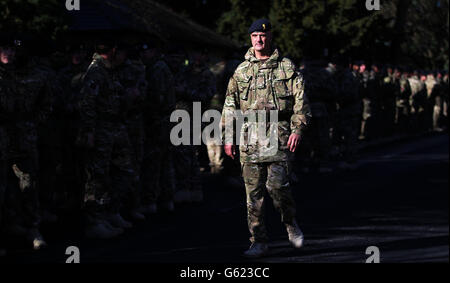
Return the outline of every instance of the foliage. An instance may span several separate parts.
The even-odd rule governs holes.
[[[54,39],[58,33],[67,29],[67,22],[64,16],[65,6],[65,1],[53,0],[9,0],[0,2],[0,30],[5,31],[11,31],[23,33],[36,33],[49,35]]]

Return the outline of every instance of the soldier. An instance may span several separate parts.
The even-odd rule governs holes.
[[[429,127],[434,131],[441,132],[443,129],[439,126],[442,110],[442,90],[441,81],[438,75],[437,79],[432,72],[429,72],[426,79],[425,84],[427,92],[428,103],[427,112],[427,120],[429,120]]]
[[[89,238],[111,238],[123,233],[123,229],[131,227],[131,223],[124,220],[120,214],[121,199],[130,194],[136,181],[137,174],[134,167],[132,149],[128,134],[127,127],[125,123],[129,94],[119,80],[118,65],[123,64],[125,58],[115,58],[116,49],[111,41],[106,40],[96,46],[97,52],[93,56],[93,60],[88,69],[84,78],[82,92],[83,98],[80,104],[81,128],[78,144],[83,144],[92,150],[87,165],[87,180],[85,188],[84,206],[86,217],[85,235]]]
[[[8,82],[4,78],[6,74],[6,66],[11,63],[15,56],[15,49],[11,39],[9,42],[7,37],[2,35],[2,42],[0,42],[0,256],[4,256],[6,252],[4,248],[4,216],[5,208],[4,210],[6,188],[7,184],[7,162],[8,142],[8,138],[6,130],[6,123],[9,122],[7,113],[11,114],[11,109],[8,109],[8,106],[6,102]]]
[[[219,63],[211,70],[216,77],[217,85],[217,89],[216,93],[211,100],[209,107],[209,109],[213,109],[222,112],[223,108],[223,102],[225,99],[224,95],[225,95],[228,82],[237,67],[240,63],[240,61],[235,59],[238,55],[234,53],[225,60]],[[210,169],[212,174],[218,174],[222,173],[224,160],[223,155],[223,148],[221,144],[217,144],[213,139],[209,139],[207,143],[207,147],[210,164]]]
[[[2,51],[2,72],[1,77],[3,108],[2,115],[8,118],[4,125],[9,142],[8,147],[7,173],[12,175],[17,185],[8,187],[6,195],[6,224],[8,232],[26,237],[36,250],[47,245],[39,231],[41,219],[40,215],[37,182],[38,167],[37,130],[38,126],[46,120],[51,111],[51,93],[45,72],[30,60],[28,49],[32,47],[27,45],[28,41],[18,39],[14,40],[16,52],[7,49]]]
[[[380,121],[384,126],[384,130],[383,135],[388,136],[394,134],[395,116],[396,102],[397,92],[399,91],[398,86],[398,82],[395,76],[393,68],[391,66],[387,66],[382,82],[381,91],[380,95],[382,96],[381,101],[381,109],[382,113]]]
[[[410,112],[411,112],[409,103],[411,94],[411,87],[408,78],[408,73],[399,68],[395,72],[396,77],[398,81],[398,85],[399,91],[397,92],[396,103],[396,112],[395,121],[397,132],[402,133],[406,133],[410,128]]]
[[[127,109],[125,120],[130,141],[133,150],[132,155],[136,176],[135,182],[132,187],[133,191],[131,191],[126,201],[126,208],[130,217],[135,220],[145,220],[145,216],[139,212],[140,206],[140,200],[142,192],[141,173],[144,154],[144,142],[145,138],[143,105],[145,101],[145,97],[147,90],[147,86],[145,66],[139,58],[138,50],[125,43],[120,43],[116,51],[116,61],[123,61],[117,68],[118,78],[125,89]]]
[[[245,57],[246,61],[239,65],[228,86],[222,117],[222,126],[225,132],[225,153],[234,159],[236,155],[235,144],[232,139],[235,134],[234,123],[235,110],[240,110],[245,114],[251,115],[259,110],[268,114],[272,110],[278,114],[279,122],[259,125],[264,131],[269,132],[269,137],[275,137],[275,142],[271,143],[261,136],[255,137],[254,132],[248,129],[256,123],[244,122],[241,131],[242,141],[239,147],[242,172],[246,188],[247,200],[248,224],[251,235],[251,247],[243,254],[248,257],[260,257],[267,253],[268,249],[267,243],[268,239],[264,219],[264,197],[266,189],[274,201],[274,205],[281,214],[283,222],[286,226],[290,241],[294,247],[299,248],[303,245],[303,235],[297,223],[295,202],[291,193],[289,179],[291,153],[295,152],[303,131],[308,124],[311,115],[304,92],[304,85],[302,76],[296,72],[296,68],[292,61],[280,55],[278,50],[273,47],[272,42],[271,23],[265,19],[261,19],[254,22],[249,29],[250,36],[253,47],[249,49]]]
[[[177,109],[182,109],[187,111],[193,118],[193,102],[199,102],[203,105],[207,105],[216,92],[216,89],[214,76],[205,63],[207,55],[204,50],[194,52],[193,57],[193,62],[180,69],[175,78],[175,89],[177,100]],[[198,160],[198,150],[196,146],[192,145],[181,145],[177,147],[176,162],[176,170],[178,183],[175,198],[175,202],[203,202],[203,193],[200,175],[200,168]]]
[[[73,44],[69,50],[69,63],[58,72],[58,82],[62,88],[62,92],[59,97],[59,105],[62,106],[59,113],[64,125],[62,129],[62,171],[64,190],[66,194],[66,208],[71,211],[81,210],[83,201],[83,185],[85,181],[85,176],[83,168],[84,164],[84,151],[76,145],[76,141],[77,135],[80,130],[80,113],[79,104],[81,101],[81,91],[83,84],[83,78],[88,66],[86,58],[86,50],[84,46],[79,44]]]
[[[377,132],[378,106],[379,108],[378,102],[380,94],[380,82],[378,72],[378,67],[375,65],[372,66],[371,70],[366,70],[364,64],[360,66],[360,71],[361,93],[363,104],[362,120],[361,122],[360,139],[370,139],[376,136]]]
[[[448,117],[449,96],[449,76],[448,71],[445,71],[442,81],[443,87],[442,91],[443,95],[443,107],[442,111],[443,119],[443,127],[447,129],[448,129],[449,118]]]
[[[418,71],[414,71],[408,79],[411,87],[410,105],[411,109],[411,116],[412,130],[417,131],[421,131],[425,130],[424,118],[426,118],[424,114],[425,110],[427,94],[425,84],[425,79],[421,77]]]
[[[337,61],[337,66],[335,76],[338,90],[337,99],[336,126],[336,130],[333,137],[336,144],[340,145],[341,149],[340,151],[343,159],[339,164],[340,169],[353,169],[357,158],[357,146],[358,134],[361,123],[361,108],[360,85],[357,72],[348,70],[345,58],[339,57]]]
[[[143,174],[142,212],[145,214],[151,214],[156,213],[159,203],[160,207],[172,212],[174,209],[173,196],[175,183],[173,157],[173,148],[170,143],[169,129],[170,127],[170,116],[175,108],[174,78],[172,73],[155,44],[151,42],[140,45],[141,55],[141,59],[146,67],[147,94],[145,98],[145,142]]]
[[[62,99],[63,95],[62,88],[57,78],[57,73],[51,63],[52,56],[49,42],[38,43],[39,48],[34,49],[35,53],[34,61],[48,80],[48,84],[51,89],[52,97],[51,105],[52,111],[46,121],[40,124],[38,129],[39,171],[38,181],[39,187],[39,199],[42,212],[42,222],[47,223],[55,223],[58,219],[56,215],[57,205],[56,200],[56,196],[63,192],[62,188],[63,184],[62,168],[63,164],[63,149],[64,145],[63,138],[63,131],[66,127],[64,119],[64,103]]]
[[[334,101],[336,94],[336,85],[332,76],[332,74],[325,69],[325,62],[318,61],[312,62],[308,61],[302,73],[305,83],[305,93],[307,93],[312,115],[311,126],[308,131],[310,135],[305,134],[305,138],[306,140],[309,136],[311,148],[307,150],[312,157],[312,167],[322,173],[326,173],[331,172],[331,168],[328,165],[331,142],[330,137],[329,110]]]

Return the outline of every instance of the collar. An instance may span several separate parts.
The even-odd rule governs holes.
[[[261,69],[266,68],[275,68],[278,66],[278,62],[281,57],[279,51],[275,48],[271,56],[262,64]],[[246,54],[245,57],[246,60],[252,63],[257,63],[261,62],[261,60],[257,58],[256,58],[253,47],[251,47]]]

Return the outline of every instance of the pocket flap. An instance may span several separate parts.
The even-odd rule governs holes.
[[[295,73],[294,70],[289,69],[285,70],[284,70],[280,68],[280,69],[277,70],[277,72],[275,72],[274,80],[277,81],[289,80],[290,79],[294,76]]]

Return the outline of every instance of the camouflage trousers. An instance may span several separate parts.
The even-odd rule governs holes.
[[[361,125],[360,129],[360,133],[361,137],[368,139],[375,137],[377,135],[378,119],[378,108],[375,104],[371,99],[364,98],[363,101],[363,107]]]
[[[142,198],[142,204],[149,204],[156,203],[160,201],[164,202],[173,200],[173,196],[175,187],[175,178],[173,154],[173,150],[169,145],[151,144],[146,146],[146,152],[143,167],[142,177],[143,181]]]
[[[440,127],[442,123],[443,111],[443,103],[444,105],[442,98],[439,96],[438,95],[435,99],[433,107],[433,129],[436,129]]]
[[[217,145],[215,141],[212,140],[208,140],[206,144],[207,148],[208,155],[210,163],[209,164],[211,169],[211,173],[215,174],[220,173],[223,169],[223,160],[224,162],[223,153],[223,146],[221,145]]]
[[[288,162],[276,162],[272,163],[242,163],[242,175],[244,179],[246,189],[247,203],[248,226],[251,236],[250,240],[252,243],[257,242],[267,242],[268,238],[265,223],[265,195],[267,191],[273,201],[274,206],[281,215],[281,221],[286,224],[292,224],[296,216],[296,206],[291,192],[289,180],[290,167]]]
[[[97,125],[95,135],[95,146],[88,159],[86,168],[87,178],[84,201],[87,213],[107,210],[116,214],[123,205],[128,203],[134,194],[137,175],[133,162],[133,154],[126,126],[121,123],[108,123],[104,122]]]

